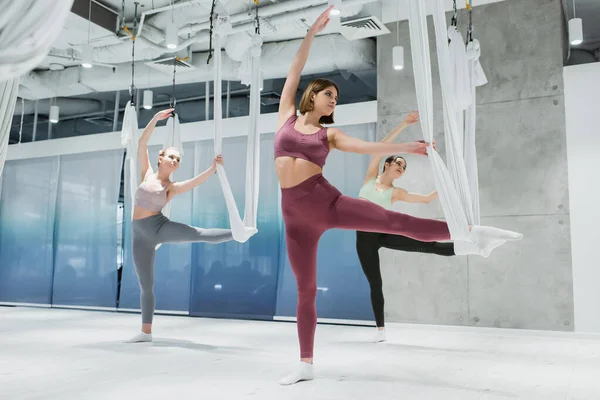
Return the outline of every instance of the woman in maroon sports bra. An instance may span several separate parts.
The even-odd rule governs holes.
[[[336,83],[323,79],[316,79],[309,84],[300,101],[300,116],[296,115],[295,99],[302,71],[307,59],[313,39],[329,22],[330,6],[310,28],[293,61],[282,92],[279,109],[278,124],[274,144],[274,157],[282,194],[282,210],[286,231],[286,241],[288,257],[297,282],[298,295],[297,312],[297,323],[301,361],[291,373],[281,379],[279,383],[285,385],[293,384],[299,381],[313,379],[313,351],[315,330],[317,325],[316,304],[316,264],[318,240],[327,229],[335,228],[402,235],[425,242],[451,240],[447,224],[442,221],[419,218],[387,210],[369,201],[344,196],[322,176],[322,168],[331,149],[357,153],[383,156],[403,153],[426,155],[429,144],[420,142],[390,144],[379,142],[367,142],[348,136],[336,128],[325,128],[320,124],[332,124],[339,91]],[[478,249],[474,246],[463,254],[478,254]]]

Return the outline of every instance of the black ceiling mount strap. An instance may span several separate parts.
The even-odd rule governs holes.
[[[137,11],[139,3],[135,1],[134,19],[134,23],[133,32],[131,33],[132,39],[132,82],[130,87],[131,105],[135,105],[136,99],[136,91],[134,83],[135,60],[135,41],[136,37],[135,34],[137,26]]]
[[[176,79],[175,81],[176,75],[176,69],[177,57],[174,57],[173,62],[173,73],[172,90],[172,94],[170,102],[170,108],[175,108],[176,103],[175,96],[175,85]]]
[[[255,17],[255,34],[260,34],[260,28],[259,11],[259,2],[258,0],[254,0],[254,1],[256,5],[255,12],[256,12]]]
[[[209,64],[211,59],[212,59],[213,53],[212,43],[213,37],[213,22],[214,12],[216,1],[217,0],[213,0],[212,3],[210,15],[210,24],[209,41],[210,39],[209,46],[209,54],[207,60],[207,64]]]
[[[457,14],[458,16],[456,0],[453,0],[453,16],[451,21],[451,25],[456,27],[457,25]]]
[[[472,0],[467,0],[467,7],[469,14],[469,22],[467,36],[466,42],[468,43],[473,41],[473,29],[472,16],[473,12],[472,7]]]

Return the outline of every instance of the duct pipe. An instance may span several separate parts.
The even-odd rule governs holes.
[[[277,3],[259,8],[259,18],[268,18],[274,15],[285,13],[294,13],[299,11],[301,12],[303,8],[318,6],[327,4],[327,0],[296,0]],[[200,31],[207,30],[210,28],[210,22],[204,22],[179,29],[179,35],[186,35],[189,33],[193,34]],[[245,12],[230,16],[231,23],[234,24],[242,22],[247,22],[243,25],[251,25],[253,28],[253,15],[249,15]]]
[[[176,4],[170,5],[163,7],[150,10],[142,13],[140,19],[140,23],[137,30],[136,35],[140,36],[144,27],[146,17],[150,15],[157,14],[171,13],[176,9],[183,7],[187,7],[192,6],[195,4],[199,4],[202,2],[199,0],[193,0],[188,2],[181,2]]]
[[[78,67],[68,68],[62,71],[44,71],[31,73],[22,77],[19,96],[28,99],[35,99],[59,96],[64,97],[84,94],[94,91],[104,92],[108,91],[127,90],[131,83],[131,70],[128,64],[124,64],[114,71],[103,68],[82,69]],[[376,46],[374,41],[367,39],[349,41],[339,34],[317,36],[314,40],[313,48],[318,50],[312,52],[304,69],[304,74],[328,73],[336,70],[361,71],[376,68]],[[286,78],[289,68],[289,63],[294,57],[303,39],[263,44],[261,59],[263,78],[268,79]],[[206,65],[208,52],[193,54],[191,63],[195,68],[189,71],[177,71],[177,83],[181,84],[211,81],[213,73],[213,64]],[[136,75],[146,77],[149,73],[152,78],[150,87],[168,86],[172,84],[172,75],[159,73],[153,68],[141,63],[136,63]],[[223,80],[239,81],[237,75],[240,64],[232,60],[225,54],[222,59]]]
[[[264,19],[268,19],[271,24],[275,25],[297,19],[301,15],[305,17],[309,16],[313,18],[306,18],[312,23],[324,10],[328,0],[296,0],[273,4],[259,8],[259,18]],[[243,31],[253,31],[254,27],[253,17],[249,16],[245,13],[241,13],[230,17],[232,24],[246,20],[249,22],[233,26],[233,33],[237,33]],[[180,29],[179,34],[182,35],[192,34],[199,31],[210,29],[210,22],[205,22]],[[380,0],[344,0],[343,7],[353,8],[352,13],[358,13],[355,7],[376,2]],[[341,16],[346,16],[343,12]]]
[[[157,58],[165,54],[170,54],[180,51],[192,44],[209,41],[208,31],[210,27],[210,21],[181,28],[177,34],[181,37],[193,36],[183,42],[175,49],[170,49],[156,42],[164,40],[164,33],[159,34],[159,30],[148,25],[142,27],[137,31],[143,33],[137,36],[136,47],[136,60],[145,60]],[[269,25],[282,25],[283,30],[304,28],[302,20],[314,21],[323,10],[327,0],[294,0],[270,5],[259,8],[259,18],[268,20]],[[131,42],[129,41],[117,45],[94,48],[94,60],[99,63],[112,64],[124,63],[131,60]],[[252,15],[245,12],[236,14],[230,17],[232,24],[244,22],[233,27],[232,34],[244,32],[254,32],[254,23]],[[344,8],[352,9],[352,14],[359,13],[358,6],[378,1],[379,0],[345,0]],[[153,19],[160,25],[161,19],[166,19],[170,10],[170,6]],[[198,2],[180,3],[178,5],[190,5]],[[290,21],[297,21],[298,25],[289,24]],[[201,36],[197,34],[202,31]]]

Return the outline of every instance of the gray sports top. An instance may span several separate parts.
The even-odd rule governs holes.
[[[167,203],[167,190],[168,186],[162,186],[159,184],[152,185],[149,181],[143,181],[135,192],[135,205],[149,210],[155,212],[161,211]]]

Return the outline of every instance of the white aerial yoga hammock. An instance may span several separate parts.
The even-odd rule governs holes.
[[[7,156],[9,141],[11,126],[16,103],[19,84],[19,78],[15,78],[0,83],[0,179]]]
[[[167,132],[163,146],[163,150],[169,147],[173,147],[177,149],[182,157],[184,156],[183,146],[181,141],[180,126],[179,119],[177,114],[168,118],[166,126],[166,130]],[[170,219],[171,202],[169,202],[162,210],[163,215]],[[160,243],[156,248],[157,250],[160,246]]]
[[[472,183],[468,181],[468,175],[461,176],[463,170],[458,162],[460,158],[465,164],[465,172],[476,166],[476,158],[470,160],[475,162],[475,166],[467,164],[464,158],[464,112],[472,103],[472,92],[468,75],[468,63],[464,41],[456,26],[450,26],[447,31],[448,38],[450,42],[448,46],[448,64],[449,70],[446,77],[450,86],[445,95],[454,108],[454,123],[444,106],[444,130],[446,143],[457,142],[451,146],[446,146],[446,156],[450,174],[455,187],[459,189],[458,193],[466,213],[469,224],[478,224],[473,211],[474,207],[469,188]]]
[[[479,188],[475,137],[476,131],[476,87],[487,84],[487,79],[479,61],[480,47],[478,40],[472,40],[466,47],[463,38],[455,25],[448,28],[449,50],[452,88],[448,95],[452,98],[457,110],[456,116],[457,120],[459,148],[465,164],[467,175],[467,181],[470,192],[471,200],[470,213],[468,213],[469,221],[476,225],[480,224]],[[450,130],[446,115],[444,115],[446,139],[450,133]],[[448,146],[446,150],[448,160],[452,160],[452,147]],[[457,177],[451,174],[456,187],[461,186]],[[463,204],[468,207],[468,200],[464,200]]]
[[[233,238],[239,242],[245,242],[257,232],[257,216],[259,185],[260,137],[257,130],[258,117],[260,113],[260,58],[262,41],[253,40],[253,47],[249,50],[252,56],[252,80],[250,88],[250,111],[247,138],[247,149],[245,195],[245,209],[243,222],[241,218],[223,166],[217,163],[217,173],[227,206]],[[215,155],[222,154],[222,105],[221,36],[226,36],[226,30],[222,26],[223,21],[219,17],[214,38],[214,124],[214,147]]]
[[[47,55],[49,49],[60,33],[70,12],[73,0],[57,0],[53,1],[41,0],[0,0],[0,63],[0,178],[2,174],[7,155],[11,125],[18,93],[20,76],[27,73],[39,65]]]
[[[480,45],[479,40],[475,39],[469,42],[467,49],[468,77],[471,90],[471,103],[467,109],[465,115],[464,140],[464,158],[467,171],[468,181],[472,202],[474,221],[475,224],[480,224],[480,210],[479,187],[477,161],[476,142],[476,87],[484,85],[488,82],[482,67],[479,61],[480,55]]]
[[[39,65],[47,55],[50,48],[60,33],[71,10],[73,0],[0,0],[0,52],[0,81],[10,80],[27,73]]]
[[[137,113],[135,107],[129,100],[125,108],[124,117],[121,134],[121,143],[126,149],[126,161],[129,165],[129,186],[131,202],[131,216],[133,216],[134,205],[135,201],[135,194],[138,184],[139,177],[138,176],[138,124]]]
[[[495,248],[509,240],[517,240],[522,238],[521,234],[484,227],[469,232],[469,225],[475,226],[471,199],[465,163],[462,157],[461,144],[457,122],[457,109],[451,97],[452,85],[450,58],[447,39],[447,32],[443,0],[434,0],[434,17],[439,68],[445,119],[446,139],[449,172],[439,155],[431,146],[427,149],[435,183],[451,236],[454,241],[480,241],[489,245],[486,256]],[[416,91],[421,119],[421,128],[425,142],[431,143],[433,139],[433,97],[430,52],[425,7],[423,0],[409,0],[410,35]]]

